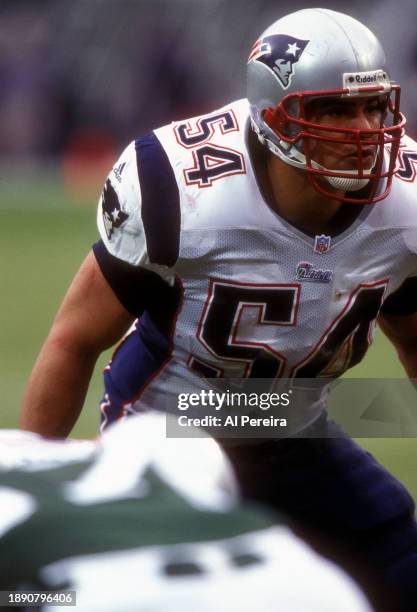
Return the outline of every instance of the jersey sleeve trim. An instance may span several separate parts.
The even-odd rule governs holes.
[[[381,309],[381,313],[386,315],[401,316],[405,316],[413,314],[417,311],[417,277],[408,277],[400,287],[385,300]]]
[[[124,308],[135,317],[141,316],[145,309],[149,308],[161,293],[161,290],[166,291],[167,283],[156,273],[138,266],[132,265],[120,259],[109,253],[103,241],[101,239],[93,245],[93,251],[96,259],[101,271],[107,282]]]
[[[148,254],[150,263],[171,267],[175,264],[179,256],[181,215],[180,210],[180,195],[174,172],[165,151],[154,132],[151,132],[135,141],[138,174],[142,201],[141,215],[145,231]]]

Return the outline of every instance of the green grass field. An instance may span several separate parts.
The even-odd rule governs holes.
[[[58,190],[51,190],[43,197],[37,190],[32,198],[29,190],[24,197],[4,199],[4,193],[0,207],[1,236],[0,251],[2,271],[1,296],[1,358],[0,381],[1,385],[0,428],[15,428],[18,423],[19,406],[26,381],[36,356],[67,286],[83,258],[97,238],[94,207],[86,208],[76,208],[63,199]],[[402,480],[417,500],[417,439],[368,439],[360,440],[382,463]],[[364,362],[351,371],[350,376],[398,378],[404,377],[404,372],[389,344],[380,333]],[[101,396],[101,371],[107,359],[105,354],[96,369],[83,413],[73,433],[73,437],[91,437],[96,434],[98,425],[98,403]]]

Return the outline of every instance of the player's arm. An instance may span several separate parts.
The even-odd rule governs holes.
[[[96,361],[102,351],[112,346],[127,330],[135,318],[120,302],[104,277],[94,255],[91,251],[84,261],[74,279],[55,318],[52,327],[35,364],[25,393],[20,423],[22,428],[49,436],[66,436],[70,432],[80,413]]]
[[[417,378],[417,276],[411,276],[405,280],[401,286],[384,301],[378,321],[381,328],[385,334],[393,344],[397,351],[401,362],[410,378]]]
[[[174,283],[173,266],[178,256],[180,219],[179,192],[174,173],[166,153],[155,134],[151,133],[128,145],[108,176],[98,205],[97,222],[101,238],[80,268],[63,302],[33,370],[25,395],[20,427],[46,435],[65,436],[70,432],[81,410],[95,363],[101,352],[114,344],[127,330],[135,318],[139,317],[144,310],[152,310],[156,303],[162,304]]]
[[[381,328],[396,348],[400,360],[410,378],[417,378],[417,312],[415,313],[403,316],[383,314],[379,319],[379,323]]]

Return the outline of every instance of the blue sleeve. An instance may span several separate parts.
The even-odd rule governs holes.
[[[125,262],[109,253],[101,239],[93,245],[93,251],[101,271],[106,280],[120,302],[133,316],[138,317],[146,310],[153,313],[158,305],[166,303],[173,289],[159,275],[151,271]]]
[[[382,314],[398,316],[403,316],[410,315],[417,312],[417,277],[408,277],[400,287],[385,300],[381,309]]]

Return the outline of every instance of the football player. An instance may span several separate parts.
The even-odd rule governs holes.
[[[249,52],[247,97],[208,114],[167,125],[137,139],[126,148],[107,179],[98,210],[99,239],[75,277],[34,368],[26,393],[21,427],[51,435],[67,435],[77,419],[97,356],[124,336],[105,372],[105,393],[101,406],[103,426],[125,415],[174,401],[180,387],[200,391],[208,378],[303,379],[338,377],[362,359],[372,339],[377,320],[396,348],[408,375],[417,377],[417,225],[416,144],[404,135],[405,120],[400,111],[400,88],[391,78],[380,43],[367,27],[345,14],[323,9],[307,9],[282,17],[262,33]],[[227,449],[245,495],[285,510],[294,518],[360,551],[417,609],[417,531],[410,494],[369,455],[327,421],[322,394],[297,414],[287,439],[264,441],[254,445],[237,444]],[[301,431],[314,437],[294,439]]]
[[[290,612],[305,610],[323,612],[371,612],[365,597],[351,579],[333,564],[321,558],[293,534],[283,521],[256,508],[240,506],[235,495],[236,486],[230,468],[216,444],[209,439],[172,440],[165,437],[165,417],[149,414],[123,421],[110,428],[98,442],[54,441],[16,436],[14,432],[4,432],[0,439],[0,589],[12,591],[75,591],[77,612],[114,611],[160,612],[173,611],[233,612],[274,611],[278,608]],[[59,610],[59,595],[51,594],[51,601],[44,610]]]

